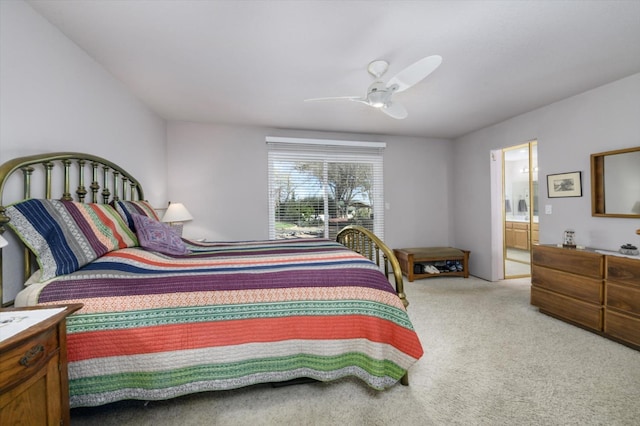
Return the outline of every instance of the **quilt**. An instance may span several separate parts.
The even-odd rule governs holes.
[[[68,366],[71,407],[100,405],[124,399],[159,400],[196,392],[237,388],[260,383],[280,382],[303,377],[326,382],[353,375],[379,391],[393,386],[423,354],[423,348],[404,307],[385,275],[371,261],[333,241],[319,239],[216,243],[188,242],[189,255],[168,255],[133,247],[111,251],[76,271],[45,282],[28,286],[22,300],[29,304],[84,303],[84,308],[67,319]]]

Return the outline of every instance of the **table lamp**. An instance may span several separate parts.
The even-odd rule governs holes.
[[[162,219],[162,222],[168,222],[171,227],[178,233],[178,235],[182,236],[183,227],[183,223],[187,221],[193,220],[193,217],[182,203],[170,203]]]

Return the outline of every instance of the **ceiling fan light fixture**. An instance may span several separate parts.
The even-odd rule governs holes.
[[[381,108],[386,104],[388,96],[387,95],[386,91],[374,91],[370,92],[368,97],[369,105],[376,108]]]

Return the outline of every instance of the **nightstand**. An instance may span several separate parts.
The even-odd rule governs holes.
[[[40,306],[36,307],[0,309],[4,323],[0,325],[0,393],[0,424],[5,425],[19,424],[36,425],[68,425],[70,422],[66,343],[66,317],[83,307],[82,303],[63,306]],[[24,329],[14,334],[11,327],[18,328],[21,321]]]

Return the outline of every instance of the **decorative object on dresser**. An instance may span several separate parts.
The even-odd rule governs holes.
[[[424,247],[422,248],[408,248],[394,249],[394,253],[400,265],[401,270],[407,276],[409,283],[417,279],[444,276],[461,276],[465,278],[469,276],[468,262],[470,251],[447,247]],[[437,268],[441,266],[442,271],[434,272],[429,272],[432,268]],[[425,270],[425,267],[433,267]],[[452,264],[456,269],[451,268]]]
[[[633,259],[619,256],[604,254],[599,250],[591,249],[573,249],[547,245],[533,246],[532,261],[532,273],[531,304],[538,307],[544,313],[594,332],[633,348],[640,349],[640,259]]]
[[[564,231],[563,240],[563,247],[568,248],[576,248],[575,237],[575,231],[573,230],[568,229]]]
[[[630,255],[638,255],[640,252],[639,252],[637,247],[629,243],[622,245],[619,251],[621,254]]]
[[[0,341],[0,424],[5,425],[23,424],[66,425],[70,424],[66,344],[66,331],[65,318],[83,307],[80,303],[66,306],[43,306],[28,308],[0,309],[4,323],[0,325],[0,333],[4,333]],[[29,326],[12,333],[8,331],[13,321],[25,323],[31,321]]]

